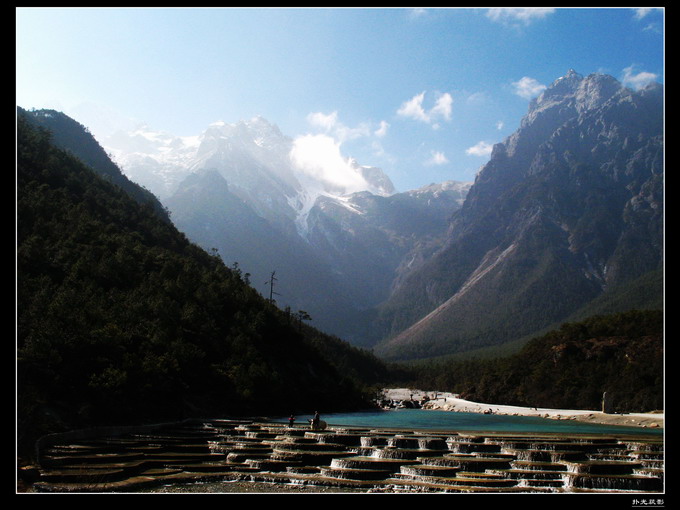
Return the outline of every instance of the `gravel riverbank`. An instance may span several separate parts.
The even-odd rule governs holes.
[[[660,428],[664,428],[664,411],[649,413],[610,414],[592,410],[573,410],[525,407],[480,403],[462,399],[451,393],[447,393],[399,388],[383,389],[384,398],[396,401],[413,400],[422,402],[422,409],[442,410],[458,412],[489,413],[502,415],[531,416],[564,420],[575,420],[600,424]]]

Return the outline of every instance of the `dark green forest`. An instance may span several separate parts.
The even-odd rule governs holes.
[[[462,398],[480,402],[536,407],[601,410],[601,397],[605,391],[614,412],[648,412],[664,409],[664,321],[662,311],[632,311],[623,313],[593,316],[583,321],[563,324],[560,328],[530,341],[515,355],[490,359],[475,359],[451,361],[431,361],[413,365],[415,387],[436,389],[460,394]]]
[[[358,376],[360,370],[363,381],[383,377],[383,367],[372,355],[353,349],[336,339],[323,340],[321,333],[305,334],[293,315],[280,310],[248,285],[246,276],[233,265],[227,266],[216,253],[208,253],[191,243],[167,221],[153,204],[136,199],[69,152],[55,147],[51,133],[20,113],[17,122],[17,425],[20,445],[48,432],[99,424],[130,424],[197,416],[278,415],[304,411],[355,409],[368,406],[365,389]],[[346,364],[364,369],[345,370]],[[319,343],[327,344],[323,352],[318,349]]]

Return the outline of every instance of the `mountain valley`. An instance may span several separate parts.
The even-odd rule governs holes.
[[[227,265],[235,263],[250,276],[250,282],[264,295],[271,295],[280,307],[307,311],[317,327],[369,348],[376,340],[366,336],[375,307],[387,298],[400,277],[427,258],[443,241],[451,214],[462,205],[471,183],[445,182],[398,194],[388,176],[378,168],[362,166],[349,157],[341,162],[343,178],[330,177],[301,156],[296,160],[294,142],[263,118],[255,118],[234,124],[214,123],[199,136],[186,139],[145,131],[115,134],[107,148],[128,176],[147,186],[162,199],[177,227],[206,250],[216,249]]]
[[[262,117],[230,124],[217,121],[196,137],[178,137],[144,128],[131,132],[120,132],[100,142],[126,175],[158,197],[177,228],[205,250],[218,254],[226,265],[240,268],[253,288],[274,300],[279,308],[306,314],[316,327],[391,360],[427,358],[513,345],[568,320],[600,312],[621,312],[632,308],[658,309],[663,307],[663,87],[656,83],[634,92],[610,76],[596,73],[585,77],[571,70],[532,101],[519,129],[495,148],[473,183],[448,181],[398,193],[386,173],[348,158],[336,161],[342,171],[332,175],[296,151],[296,142]]]

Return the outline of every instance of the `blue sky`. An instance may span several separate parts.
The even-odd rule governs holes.
[[[572,68],[583,76],[597,71],[611,75],[633,89],[652,80],[664,82],[664,10],[619,8],[446,9],[206,8],[17,8],[17,105],[26,108],[55,108],[75,118],[100,138],[123,118],[146,123],[153,129],[183,136],[200,134],[210,123],[220,120],[231,123],[261,115],[292,138],[308,135],[330,138],[343,155],[356,158],[361,164],[382,167],[400,192],[443,180],[472,181],[477,170],[488,160],[490,147],[516,130],[531,98]]]

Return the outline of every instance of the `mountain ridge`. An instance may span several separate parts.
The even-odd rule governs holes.
[[[606,290],[656,269],[662,264],[663,226],[663,174],[662,87],[656,84],[636,93],[623,87],[611,77],[595,74],[584,78],[571,70],[532,102],[518,130],[495,147],[489,162],[481,169],[460,210],[453,215],[446,244],[382,306],[380,319],[386,339],[375,350],[382,356],[426,357],[508,342],[561,320]]]
[[[105,150],[87,129],[75,120],[62,113],[55,110],[35,110],[29,111],[17,106],[17,117],[27,120],[34,126],[44,129],[51,133],[51,141],[58,147],[72,154],[95,170],[98,174],[127,192],[139,203],[151,205],[159,216],[166,221],[170,221],[167,212],[156,196],[147,189],[130,179],[122,173],[119,167],[112,162]]]

